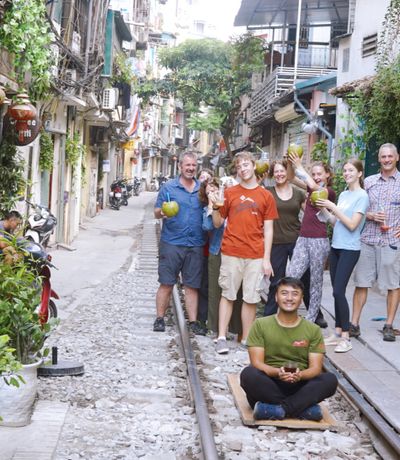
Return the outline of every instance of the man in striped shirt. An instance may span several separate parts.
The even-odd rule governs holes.
[[[366,302],[369,289],[376,280],[379,290],[387,292],[387,318],[383,330],[383,340],[392,342],[396,340],[393,328],[393,323],[399,301],[400,259],[400,173],[397,169],[396,164],[400,159],[395,145],[387,143],[382,145],[379,150],[378,158],[381,168],[380,173],[368,177],[365,181],[365,189],[368,193],[370,205],[366,215],[366,223],[361,236],[361,251],[360,258],[356,266],[354,277],[356,287],[354,292],[353,303],[353,312],[349,335],[357,338],[360,334],[359,322],[362,310]]]

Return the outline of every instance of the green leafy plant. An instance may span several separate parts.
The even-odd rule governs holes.
[[[8,235],[6,240],[9,246],[4,249],[0,257],[0,335],[7,335],[10,341],[10,345],[14,350],[15,357],[21,364],[29,364],[35,362],[38,357],[47,355],[48,350],[42,351],[45,339],[56,321],[51,321],[41,326],[36,309],[40,303],[40,294],[41,278],[37,272],[35,264],[21,248],[16,237]],[[19,256],[10,258],[6,256],[12,251]]]
[[[5,14],[0,29],[0,43],[13,57],[15,77],[18,83],[22,85],[25,83],[27,73],[29,72],[31,76],[30,95],[35,100],[45,97],[50,89],[51,75],[51,68],[53,61],[52,51],[50,45],[53,39],[46,17],[45,3],[40,0],[13,0],[10,5]]]
[[[0,335],[0,375],[3,380],[7,385],[11,385],[19,387],[20,383],[24,383],[23,378],[16,373],[22,368],[21,363],[15,358],[14,353],[15,349],[14,349],[9,346],[10,337],[6,335]]]
[[[131,64],[128,57],[122,51],[116,54],[113,64],[114,65],[113,72],[113,77],[111,81],[114,84],[119,82],[126,83],[132,86],[132,90],[137,80],[137,78],[134,72]]]
[[[14,138],[9,132],[4,136],[0,146],[0,214],[3,214],[13,209],[19,196],[23,195],[27,184],[24,174],[24,160],[18,153]]]
[[[51,135],[45,131],[41,130],[39,142],[40,149],[39,160],[39,167],[41,171],[52,171],[53,167],[54,159],[54,147]]]
[[[86,154],[86,147],[81,143],[79,133],[75,132],[72,138],[69,132],[68,135],[65,148],[66,162],[73,167],[76,167],[80,158]]]
[[[329,162],[328,149],[327,144],[324,140],[320,140],[314,144],[310,154],[311,156],[312,161],[318,161]]]

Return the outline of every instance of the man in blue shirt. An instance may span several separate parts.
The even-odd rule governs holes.
[[[156,296],[157,317],[152,328],[157,332],[165,332],[164,316],[168,306],[173,287],[177,280],[179,274],[181,272],[185,295],[185,304],[191,329],[195,334],[204,335],[205,331],[196,320],[198,307],[198,289],[200,288],[203,262],[203,248],[206,238],[206,234],[202,229],[202,206],[198,197],[199,183],[195,178],[197,166],[197,155],[191,152],[184,152],[179,161],[180,174],[177,178],[167,181],[160,190],[155,205],[154,214],[157,219],[164,218],[163,222],[159,252],[159,264],[158,271],[160,284]],[[179,206],[179,213],[172,217],[167,217],[162,210],[162,204],[168,201],[176,201]]]

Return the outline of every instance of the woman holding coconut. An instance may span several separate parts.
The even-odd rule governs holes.
[[[317,192],[322,198],[323,194],[330,201],[334,203],[336,197],[335,193],[329,186],[332,179],[332,174],[329,166],[322,162],[314,162],[311,167],[310,174],[306,171],[302,165],[300,157],[291,152],[288,157],[290,163],[294,168],[294,175],[293,182],[297,185],[307,190],[308,194],[299,236],[297,240],[293,255],[287,270],[287,276],[301,278],[308,268],[310,269],[310,299],[308,313],[306,319],[315,322],[321,307],[323,276],[324,267],[328,256],[330,248],[327,233],[326,224],[318,219],[318,214],[320,210],[315,203],[313,193]]]
[[[357,159],[348,159],[343,167],[343,176],[348,188],[340,194],[337,205],[328,200],[319,199],[316,204],[322,207],[321,212],[322,218],[334,225],[330,256],[330,271],[335,307],[335,335],[325,340],[325,345],[336,345],[335,352],[348,352],[352,347],[349,336],[350,323],[349,318],[349,308],[346,296],[346,288],[352,272],[360,256],[360,235],[364,224],[366,211],[369,205],[368,193],[363,188],[363,163]]]

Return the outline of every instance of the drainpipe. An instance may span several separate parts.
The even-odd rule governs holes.
[[[332,167],[334,165],[333,148],[333,139],[331,133],[323,127],[322,123],[319,119],[318,122],[318,129],[325,134],[328,140],[328,151],[329,163]],[[305,107],[301,102],[299,99],[297,94],[296,87],[294,87],[294,98],[295,104],[297,104],[302,111],[307,117],[308,121],[313,121],[314,119],[312,115]]]
[[[90,49],[92,38],[92,16],[93,0],[89,0],[88,10],[87,31],[87,35],[85,51],[84,68],[84,77],[86,78],[88,74],[89,67],[89,63]]]

